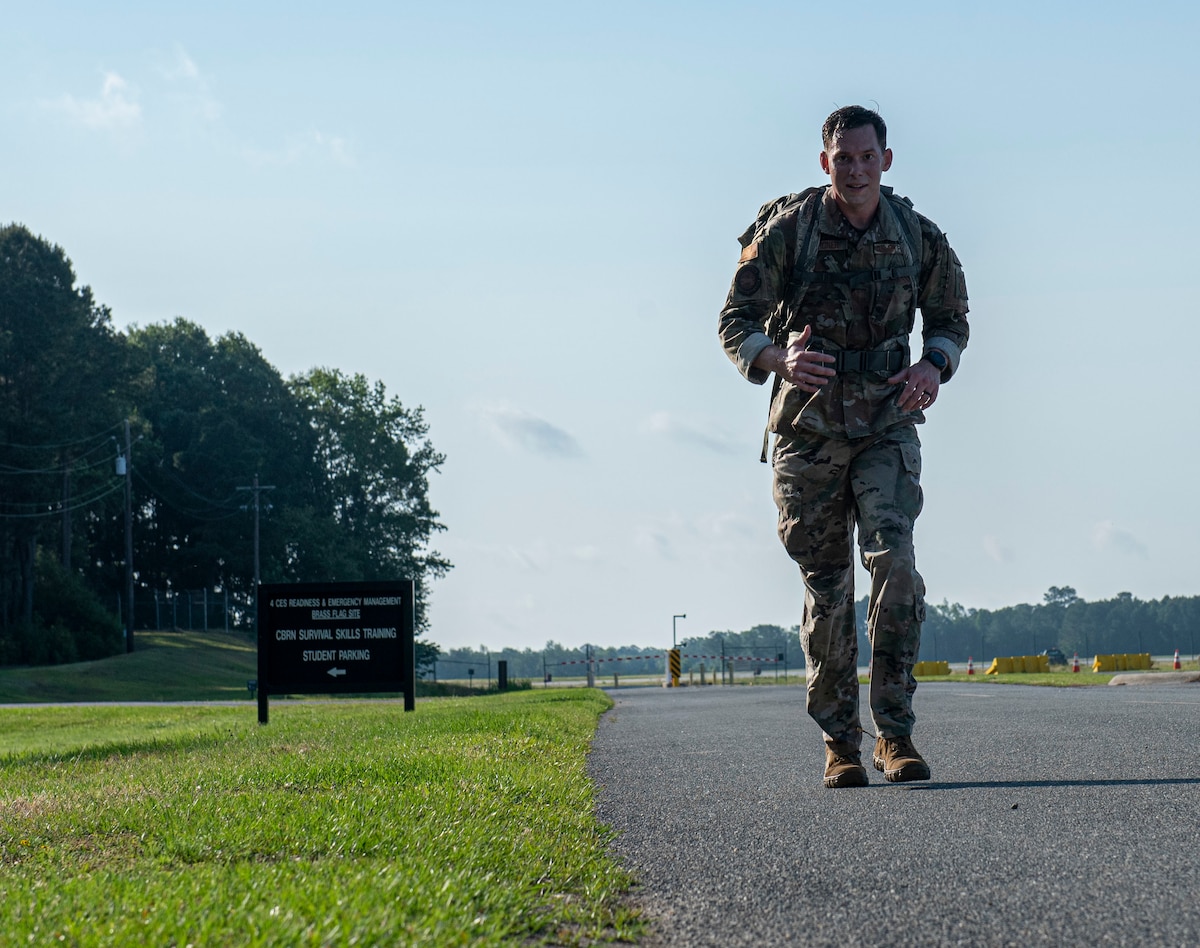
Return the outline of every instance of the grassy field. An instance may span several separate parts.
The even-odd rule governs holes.
[[[641,927],[620,901],[631,880],[606,855],[606,832],[595,823],[584,758],[598,716],[610,703],[598,690],[575,689],[420,702],[412,714],[393,702],[278,702],[267,726],[258,726],[252,706],[0,708],[0,941],[6,944],[127,945],[416,945],[587,944],[633,939]]]
[[[257,639],[246,633],[203,632],[137,632],[134,652],[101,660],[68,665],[0,669],[0,702],[125,701],[250,700],[246,680],[257,678]]]

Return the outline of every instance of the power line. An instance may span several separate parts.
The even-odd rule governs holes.
[[[263,491],[275,490],[275,485],[260,485],[257,472],[253,477],[252,486],[240,486],[235,489],[239,491],[251,491],[253,495],[254,525],[254,588],[256,596],[255,601],[255,626],[257,629],[258,615],[257,594],[260,583],[260,496]]]
[[[0,506],[19,509],[23,508],[36,511],[48,507],[56,507],[61,511],[64,501],[63,497],[54,497],[52,500],[40,501],[0,500]],[[111,481],[109,482],[91,487],[89,494],[76,496],[69,499],[69,503],[77,503],[86,505],[95,499],[105,495],[111,488]]]
[[[199,494],[171,474],[178,486],[207,505],[207,509],[190,509],[177,501],[166,496],[139,471],[135,469],[134,474],[138,480],[156,499],[177,512],[195,518],[214,522],[240,515],[246,509],[239,505],[232,505],[227,501],[214,501]],[[210,516],[208,511],[223,511],[222,516]]]
[[[44,506],[53,506],[57,509],[26,513],[0,513],[0,519],[4,520],[21,519],[31,519],[45,517],[57,517],[65,513],[72,512],[85,508],[106,497],[122,489],[123,484],[119,481],[116,485],[108,487],[101,492],[78,502],[73,501],[70,506],[64,507],[61,501],[56,501]],[[30,502],[27,506],[37,506]]]
[[[100,433],[86,436],[76,440],[34,445],[11,442],[0,442],[0,448],[11,448],[25,450],[46,450],[63,448],[85,443],[105,437],[111,437],[110,432],[120,428],[125,422],[119,421]]]
[[[75,472],[91,470],[111,462],[115,456],[115,447],[106,443],[102,443],[70,460],[69,471]],[[32,475],[57,475],[62,473],[64,467],[60,464],[52,467],[36,468],[23,468],[0,462],[0,474],[13,476]],[[104,457],[81,466],[79,463],[102,449],[114,452],[111,456],[106,453]]]

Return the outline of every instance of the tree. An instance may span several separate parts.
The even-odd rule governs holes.
[[[388,397],[382,382],[370,383],[362,374],[347,375],[335,369],[317,368],[290,380],[290,387],[302,404],[317,441],[316,460],[323,477],[319,512],[332,518],[326,529],[337,535],[337,544],[319,543],[291,548],[288,568],[298,576],[320,575],[331,580],[414,579],[417,589],[417,631],[427,628],[425,609],[429,580],[447,573],[450,563],[426,547],[433,533],[445,529],[428,499],[429,473],[438,469],[445,459],[430,443],[422,409],[405,409],[398,399]],[[318,531],[321,523],[309,520]]]
[[[1059,587],[1057,586],[1051,586],[1043,596],[1043,602],[1047,605],[1067,606],[1079,602],[1083,601],[1077,594],[1075,588],[1068,586]]]
[[[90,287],[77,287],[73,267],[63,250],[15,224],[0,228],[0,479],[0,635],[17,624],[32,626],[38,543],[55,544],[64,565],[70,567],[77,558],[72,545],[73,525],[119,488],[112,465],[116,452],[111,437],[124,412],[121,395],[124,358],[122,339],[112,331],[110,310],[95,303]]]
[[[268,495],[273,508],[301,511],[315,506],[322,479],[315,467],[316,438],[304,410],[280,374],[242,334],[230,332],[213,341],[201,327],[181,318],[172,322],[130,331],[130,342],[141,368],[138,406],[147,426],[134,458],[138,496],[135,558],[143,585],[152,588],[184,589],[223,587],[247,603],[253,594],[253,500],[242,488],[250,485],[255,474],[275,489]],[[265,579],[283,579],[287,529],[273,516],[260,517]]]
[[[415,669],[416,676],[420,678],[434,670],[441,650],[437,644],[419,639],[414,639]]]
[[[433,532],[444,529],[428,500],[428,477],[444,460],[429,442],[421,408],[406,409],[377,383],[324,368],[288,381],[238,332],[211,339],[202,328],[183,319],[130,331],[127,337],[112,331],[109,309],[96,304],[88,287],[79,288],[66,253],[18,225],[0,228],[0,661],[20,661],[38,628],[58,636],[51,653],[58,658],[106,647],[111,628],[85,643],[60,641],[68,624],[58,596],[34,598],[39,575],[72,598],[74,616],[96,614],[87,598],[100,594],[106,611],[123,595],[126,566],[122,487],[133,484],[134,581],[143,591],[223,588],[245,607],[253,595],[256,518],[246,488],[256,481],[271,488],[260,520],[261,577],[268,581],[324,581],[411,578],[417,583],[417,629],[424,629],[428,581],[450,569],[450,563],[427,547]],[[122,428],[128,420],[135,436],[128,481],[116,474],[114,460],[124,449]],[[38,551],[53,544],[65,573],[54,572]],[[48,621],[37,624],[39,607]]]

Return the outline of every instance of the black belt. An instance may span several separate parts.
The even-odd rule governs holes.
[[[876,371],[896,372],[907,365],[905,353],[898,349],[885,350],[840,350],[824,353],[836,358],[832,366],[837,372],[864,372]]]

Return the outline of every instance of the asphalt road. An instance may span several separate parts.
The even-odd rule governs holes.
[[[656,923],[647,945],[1199,945],[1200,935],[1200,686],[1048,688],[986,684],[927,683],[917,690],[915,742],[933,768],[928,783],[888,784],[869,764],[870,741],[863,741],[871,787],[828,791],[821,784],[823,756],[820,732],[804,712],[801,687],[737,687],[608,689],[617,705],[602,718],[589,760],[601,820],[617,832],[612,849],[641,881],[633,898]]]

